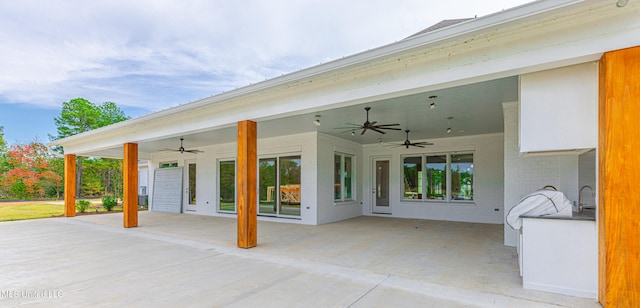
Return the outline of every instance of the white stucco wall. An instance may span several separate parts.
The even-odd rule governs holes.
[[[362,215],[362,195],[363,197],[362,185],[357,185],[363,181],[362,174],[362,145],[342,139],[323,134],[318,134],[318,184],[317,188],[318,196],[318,224],[327,223],[356,217]],[[354,159],[354,165],[356,169],[354,178],[356,185],[353,192],[354,197],[354,201],[334,202],[334,155],[336,152],[353,155]]]
[[[504,186],[503,177],[503,134],[484,135],[427,140],[435,144],[424,148],[415,148],[407,149],[403,147],[391,148],[378,145],[369,145],[364,147],[363,191],[368,192],[372,191],[371,182],[371,169],[372,159],[376,157],[390,157],[390,198],[392,217],[428,219],[503,224],[503,190]],[[403,155],[412,154],[449,153],[454,152],[474,152],[474,170],[475,174],[474,203],[401,201],[401,161]],[[371,205],[372,201],[371,194],[365,193],[363,197],[363,214],[372,215]]]

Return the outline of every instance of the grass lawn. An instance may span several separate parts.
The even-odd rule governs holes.
[[[54,216],[60,216],[64,214],[64,205],[60,202],[12,202],[8,203],[0,203],[0,222],[5,221],[23,220],[27,219],[46,218]],[[86,210],[86,214],[108,212],[100,204],[100,202],[92,202],[91,207]],[[120,205],[113,208],[112,212],[122,211],[122,206]],[[76,211],[76,215],[82,215],[82,214]]]
[[[53,216],[62,215],[64,212],[64,206],[61,204],[56,204],[37,202],[32,203],[26,202],[21,204],[13,205],[8,204],[4,205],[0,203],[0,221],[6,221],[30,219],[41,218],[45,218]]]

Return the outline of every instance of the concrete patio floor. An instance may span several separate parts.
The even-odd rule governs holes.
[[[0,223],[0,306],[98,306],[171,307],[429,307],[600,307],[595,300],[522,289],[515,248],[502,246],[502,225],[496,225],[375,217],[361,217],[336,223],[314,226],[260,221],[258,225],[258,247],[247,250],[236,248],[236,222],[234,218],[140,212],[138,228],[122,229],[122,214],[109,214]]]

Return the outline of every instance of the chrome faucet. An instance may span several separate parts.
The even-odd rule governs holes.
[[[578,213],[582,213],[583,212],[585,203],[583,203],[582,198],[582,193],[585,188],[587,188],[591,190],[591,194],[594,198],[595,197],[595,193],[592,187],[588,185],[587,185],[580,187],[579,193],[578,212]]]

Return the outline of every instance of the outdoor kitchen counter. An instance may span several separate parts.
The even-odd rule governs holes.
[[[597,231],[594,212],[582,214],[574,213],[571,217],[536,216],[532,217],[522,216],[523,224],[519,236],[519,254],[522,278],[524,288],[595,299],[597,294]]]
[[[572,216],[541,216],[525,215],[521,215],[520,218],[541,219],[565,220],[575,220],[594,221],[596,220],[595,215],[595,211],[593,210],[586,210],[586,211],[582,213],[572,212]]]

